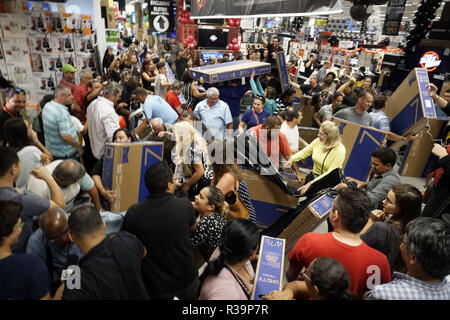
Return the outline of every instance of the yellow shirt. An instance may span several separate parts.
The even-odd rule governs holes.
[[[317,138],[308,145],[308,146],[303,149],[290,157],[296,162],[304,159],[312,155],[312,159],[314,164],[313,168],[313,172],[319,176],[312,181],[315,181],[321,178],[333,170],[337,168],[342,168],[343,163],[345,159],[346,151],[345,146],[341,143],[332,149],[328,152],[323,152],[325,145]]]

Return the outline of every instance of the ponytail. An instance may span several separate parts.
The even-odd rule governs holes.
[[[222,191],[216,187],[208,186],[209,192],[208,201],[210,205],[214,205],[215,207],[215,212],[217,212],[220,216],[224,218],[229,219],[229,206],[225,199],[224,195]]]

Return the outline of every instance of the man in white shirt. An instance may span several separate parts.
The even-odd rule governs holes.
[[[281,126],[280,130],[286,137],[290,147],[291,151],[293,154],[299,151],[299,145],[301,141],[302,148],[308,144],[304,140],[300,138],[299,133],[298,127],[303,117],[302,112],[295,108],[289,107],[285,115],[285,120]]]
[[[89,138],[91,143],[91,148],[94,156],[98,161],[104,154],[106,142],[112,142],[112,138],[115,131],[120,128],[119,123],[119,118],[113,106],[121,99],[122,87],[119,83],[112,81],[105,86],[103,96],[98,98],[92,102],[90,104],[87,109],[88,127]]]

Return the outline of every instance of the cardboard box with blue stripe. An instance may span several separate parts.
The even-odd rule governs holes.
[[[408,132],[412,132],[417,133],[424,129],[431,119],[449,121],[450,117],[443,116],[439,116],[434,103],[432,99],[429,95],[429,91],[426,87],[429,82],[428,73],[426,69],[422,68],[414,68],[398,87],[386,103],[385,112],[388,117],[391,121],[391,131],[396,133],[402,135]]]
[[[117,200],[111,205],[111,211],[126,211],[132,204],[143,202],[149,194],[144,179],[145,171],[151,166],[163,160],[163,142],[141,142],[137,143],[107,143],[105,151],[102,179],[103,185],[108,189],[114,190],[117,196]]]
[[[245,77],[250,77],[253,71],[257,75],[266,73],[270,73],[271,69],[271,65],[269,63],[265,63],[257,61],[245,60],[241,60],[239,61],[229,62],[220,64],[208,65],[189,69],[190,74],[192,78],[198,80],[202,77],[205,82],[210,84]]]
[[[371,156],[372,152],[379,148],[384,140],[386,139],[387,133],[386,131],[379,130],[372,127],[367,127],[348,121],[336,118],[334,120],[338,125],[342,140],[342,142],[346,149],[346,156],[343,165],[343,169],[346,176],[352,177],[361,181],[366,181],[369,176],[371,169]]]
[[[433,139],[436,139],[445,121],[449,121],[450,117],[445,116],[441,113],[437,112],[435,104],[429,95],[429,91],[426,87],[429,82],[428,71],[422,68],[414,68],[397,88],[386,104],[385,112],[391,122],[391,131],[401,135],[408,133],[417,133],[417,138],[413,142],[409,142],[406,152],[400,167],[400,171],[401,175],[419,177],[423,175],[426,165],[429,160],[431,151],[433,146]],[[406,143],[396,143],[390,147],[397,150]]]

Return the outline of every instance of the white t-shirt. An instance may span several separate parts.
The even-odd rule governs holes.
[[[83,177],[78,181],[70,185],[65,188],[61,188],[66,204],[66,210],[67,212],[71,211],[73,207],[73,203],[76,197],[80,191],[88,191],[94,186],[94,182],[90,176],[86,172]],[[38,179],[33,176],[29,175],[26,187],[26,191],[27,190],[37,196],[46,199],[51,199],[51,193],[49,188],[47,184],[44,180]],[[63,160],[56,160],[45,166],[52,175],[55,169]]]
[[[299,148],[299,132],[298,127],[296,124],[292,129],[288,126],[286,120],[281,126],[280,130],[286,137],[292,152],[297,152]]]
[[[166,99],[166,95],[168,88],[168,86],[162,86],[161,83],[162,80],[168,82],[166,75],[160,73],[160,74],[157,75],[155,79],[155,95],[157,95],[161,97],[161,98],[165,100]]]
[[[77,118],[73,116],[71,116],[72,122],[74,123],[76,130],[77,133],[81,133],[83,131],[84,127],[80,120]],[[85,146],[85,142],[83,137],[82,141],[82,145],[83,147]]]
[[[19,177],[16,182],[16,187],[23,191],[25,190],[26,184],[30,175],[29,172],[33,169],[39,166],[42,166],[41,160],[41,156],[42,152],[35,146],[30,145],[23,148],[17,153],[20,161],[21,167],[21,173]]]

